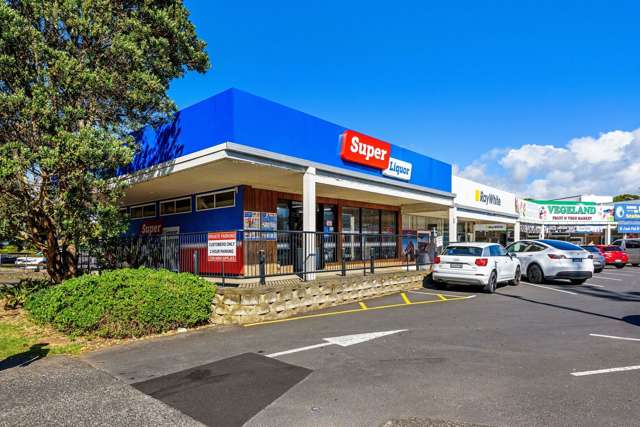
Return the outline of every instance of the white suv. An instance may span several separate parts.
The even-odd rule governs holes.
[[[440,256],[435,257],[433,268],[432,279],[436,285],[445,284],[480,285],[484,286],[484,290],[489,293],[494,293],[498,283],[507,282],[512,285],[519,285],[521,273],[520,261],[515,257],[511,255],[499,244],[470,242],[471,243],[452,243],[444,249]]]

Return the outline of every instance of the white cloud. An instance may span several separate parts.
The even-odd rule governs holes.
[[[640,192],[640,128],[630,132],[617,130],[604,133],[596,137],[587,136],[572,139],[564,146],[528,144],[506,150],[492,150],[465,167],[457,169],[460,176],[513,191],[522,196],[541,198],[553,198],[581,194],[606,194],[613,195],[627,192],[634,193]]]

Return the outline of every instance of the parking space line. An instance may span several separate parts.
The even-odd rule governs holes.
[[[460,296],[461,295],[457,295],[438,293],[428,292],[418,291],[414,291],[408,290],[410,291],[406,291],[406,293],[416,294],[431,295],[435,296],[442,295],[446,298],[456,298]]]
[[[605,338],[622,340],[633,341],[640,341],[640,338],[621,337],[617,336],[613,336],[597,334],[589,334],[590,336],[597,337]]]
[[[368,309],[367,305],[363,302],[359,302],[359,304],[361,308],[361,309],[366,310]]]
[[[550,290],[560,292],[574,295],[578,295],[577,293],[569,291],[557,289],[551,287],[540,285],[530,283],[526,282],[521,282],[524,284],[532,286]]]
[[[468,296],[449,298],[445,300],[431,300],[414,302],[410,304],[402,303],[379,306],[369,307],[365,310],[360,308],[356,309],[352,309],[330,312],[313,314],[283,319],[279,319],[253,323],[249,323],[242,326],[246,327],[265,325],[305,319],[325,317],[344,314],[361,313],[364,311],[370,312],[372,311],[392,308],[422,305],[424,304],[441,303],[447,303],[455,301],[465,300],[474,298],[477,295],[472,295]]]
[[[636,365],[634,366],[620,367],[605,369],[591,371],[575,372],[571,373],[571,375],[576,376],[582,376],[599,374],[617,372],[636,370],[640,369],[640,365]]]
[[[604,286],[602,285],[595,284],[589,283],[585,284],[588,286],[598,287],[600,288],[604,288]]]
[[[607,277],[594,276],[590,279],[608,280],[613,281],[622,281],[622,279],[613,278]]]
[[[448,299],[445,297],[443,296],[445,295],[439,294],[437,295],[440,300],[446,301]]]
[[[412,304],[412,302],[408,299],[407,295],[403,292],[400,293],[400,294],[405,304]]]

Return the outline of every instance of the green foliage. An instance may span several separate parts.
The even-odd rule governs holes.
[[[106,271],[99,275],[86,275],[67,280],[62,283],[31,295],[24,306],[37,322],[50,324],[60,331],[74,335],[93,335],[118,338],[158,333],[181,327],[189,327],[208,322],[211,314],[211,306],[215,292],[215,285],[201,278],[188,273],[175,273],[164,270],[154,270],[141,268]]]
[[[0,299],[4,299],[4,309],[16,309],[22,307],[29,295],[45,288],[51,286],[51,281],[44,279],[23,279],[18,284],[12,285],[6,285],[4,288],[0,289]]]
[[[638,200],[640,199],[640,195],[630,194],[623,194],[615,196],[614,196],[613,200],[614,202],[618,202],[634,200]]]
[[[121,197],[125,182],[115,178],[117,170],[131,163],[135,149],[131,133],[146,124],[156,124],[168,118],[176,109],[166,93],[171,81],[190,70],[204,72],[209,65],[204,42],[198,39],[182,0],[93,0],[73,1],[51,0],[6,0],[0,2],[0,167],[0,235],[29,243],[47,255],[49,276],[57,283],[76,274],[78,247],[93,239],[113,237],[121,233],[126,225],[117,212],[116,202]]]

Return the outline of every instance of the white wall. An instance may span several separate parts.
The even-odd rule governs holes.
[[[456,206],[495,212],[496,213],[509,214],[516,215],[516,210],[515,202],[516,198],[515,194],[511,193],[457,176],[452,176],[452,192],[456,194],[455,202]],[[484,200],[478,200],[478,195],[484,195],[487,199],[491,199],[493,203]],[[496,202],[499,198],[499,204]]]

